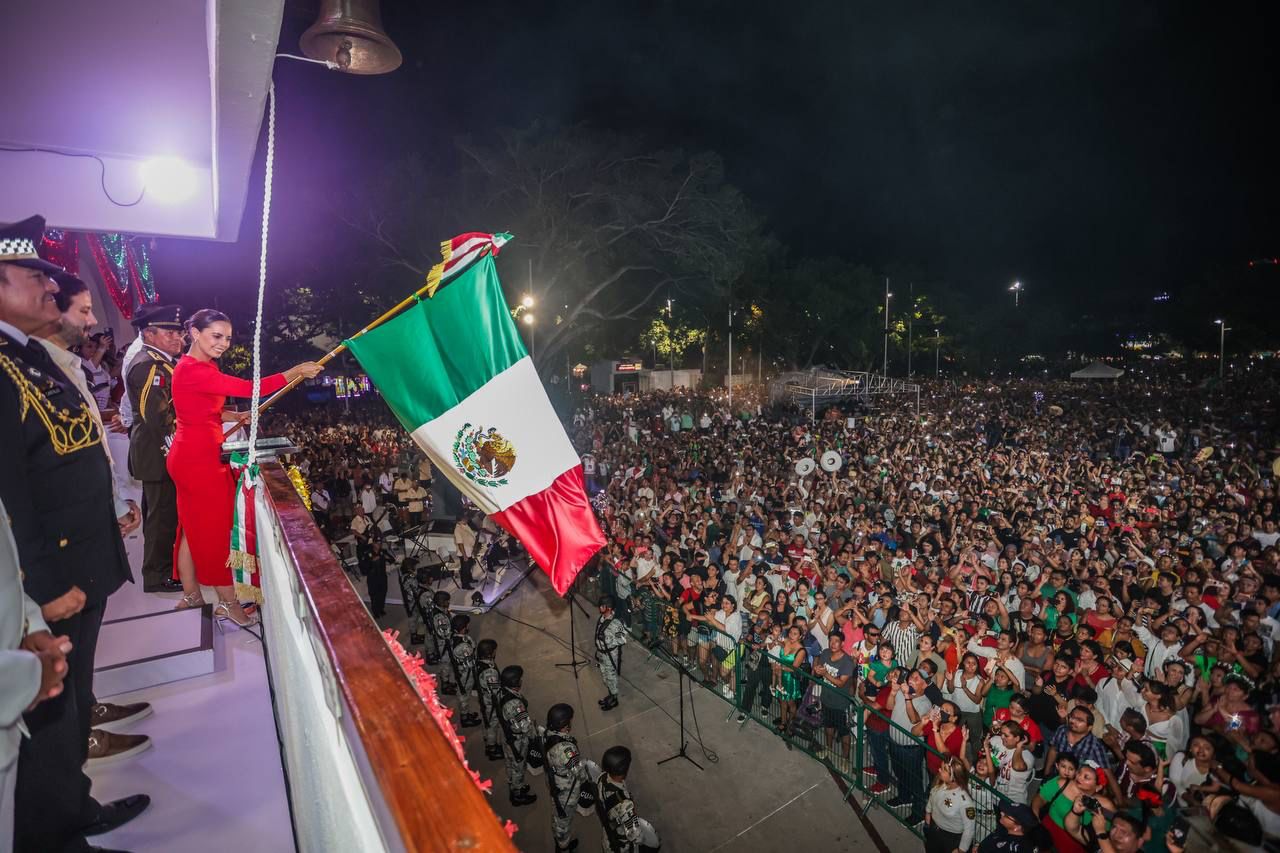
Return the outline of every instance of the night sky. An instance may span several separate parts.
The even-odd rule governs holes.
[[[1274,4],[937,4],[926,12],[886,3],[492,2],[451,16],[442,5],[401,1],[383,3],[384,24],[406,58],[400,70],[386,77],[354,78],[282,60],[275,76],[281,99],[272,274],[305,278],[311,241],[349,239],[328,210],[390,159],[419,151],[430,160],[448,151],[455,137],[534,122],[584,123],[640,136],[652,145],[716,151],[724,157],[729,181],[742,188],[794,256],[834,254],[878,267],[908,263],[974,297],[1002,290],[1018,277],[1032,294],[1051,290],[1081,295],[1175,290],[1211,270],[1279,254],[1275,115]],[[228,299],[248,298],[255,277],[260,189],[254,186],[239,247],[164,241],[160,284],[187,303],[215,290]],[[292,2],[279,49],[293,51],[312,14]],[[500,230],[503,223],[476,223],[477,228]]]

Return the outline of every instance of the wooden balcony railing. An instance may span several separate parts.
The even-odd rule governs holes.
[[[321,727],[335,721],[352,759],[342,766],[354,767],[368,802],[368,811],[386,850],[423,851],[515,851],[504,829],[420,699],[280,465],[270,461],[262,467],[269,500],[280,532],[278,546],[266,542],[264,549],[283,556],[294,596],[278,599],[295,604],[301,628],[314,652],[315,660],[281,661],[269,652],[272,667],[317,665],[324,687],[324,702],[310,701],[320,709]],[[304,772],[296,769],[289,775],[296,834],[301,849],[308,847],[301,798],[309,794],[323,801],[326,785],[292,777]],[[307,802],[320,823],[328,813],[342,814],[355,805],[347,802]],[[277,717],[290,714],[289,699],[276,687]],[[309,732],[294,733],[292,737],[281,734],[286,751],[292,742],[311,737]],[[291,762],[286,755],[286,767],[311,766],[316,762]]]

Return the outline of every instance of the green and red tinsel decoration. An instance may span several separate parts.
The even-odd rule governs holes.
[[[230,466],[237,481],[236,485],[229,555],[226,565],[233,570],[233,579],[236,595],[239,600],[263,603],[259,571],[256,522],[256,503],[255,498],[260,480],[259,466],[255,463],[249,464],[247,452],[238,452],[231,455]]]
[[[149,239],[118,234],[85,234],[94,266],[114,304],[126,319],[132,319],[136,305],[155,304],[159,299],[149,247]],[[40,256],[78,276],[80,270],[79,245],[80,233],[49,228],[45,233],[39,252]]]

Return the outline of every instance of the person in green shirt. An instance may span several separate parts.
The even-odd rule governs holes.
[[[1008,708],[1016,689],[1007,671],[1002,667],[997,667],[991,680],[984,685],[983,712],[983,720],[984,728],[989,729],[992,725],[996,711]]]

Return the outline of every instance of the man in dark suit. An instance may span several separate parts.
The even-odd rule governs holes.
[[[129,462],[130,474],[143,483],[144,557],[141,571],[145,593],[181,591],[181,584],[173,578],[172,556],[178,523],[175,487],[166,469],[167,451],[176,427],[171,397],[173,368],[182,349],[181,306],[165,305],[140,309],[132,322],[143,339],[143,348],[128,371],[126,385],[134,416],[130,434]]]
[[[83,397],[32,334],[59,320],[52,274],[63,271],[39,258],[35,250],[43,237],[43,218],[34,217],[16,225],[0,228],[0,448],[0,498],[9,510],[27,595],[38,605],[54,636],[65,635],[72,644],[63,694],[44,702],[24,716],[30,736],[20,746],[16,798],[15,850],[48,853],[88,850],[85,835],[109,831],[138,815],[150,802],[143,794],[101,805],[90,796],[90,781],[81,768],[87,759],[94,656],[106,598],[131,577],[113,504],[110,466],[101,447],[103,432]]]

